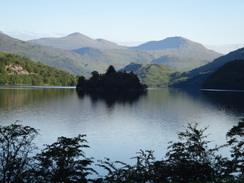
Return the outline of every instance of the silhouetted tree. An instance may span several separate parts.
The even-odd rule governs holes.
[[[204,140],[208,137],[203,133],[207,130],[207,127],[202,129],[197,129],[197,124],[193,125],[189,123],[185,132],[181,132],[177,135],[181,142],[170,142],[169,150],[166,154],[167,160],[166,158],[167,167],[169,175],[169,180],[176,182],[203,182],[212,181],[218,178],[225,178],[229,176],[229,171],[226,172],[225,162],[228,161],[220,156],[215,154],[219,149],[221,147],[216,147],[212,149],[209,148],[208,145],[211,141]]]
[[[244,119],[242,119],[242,121],[238,123],[238,125],[233,127],[227,134],[228,142],[231,148],[231,157],[233,158],[231,162],[234,169],[233,171],[238,174],[238,175],[243,182],[244,180]]]
[[[90,147],[84,143],[87,141],[83,137],[86,135],[79,135],[73,138],[59,137],[57,142],[50,145],[46,145],[46,147],[41,153],[36,156],[38,170],[37,168],[36,173],[36,179],[35,177],[36,182],[47,182],[64,183],[87,182],[86,176],[90,174],[95,171],[91,168],[87,167],[92,163],[92,158],[86,158],[84,153],[82,149]]]
[[[86,86],[86,82],[87,82],[84,76],[80,76],[78,79],[78,83],[77,86],[81,87],[85,87]]]
[[[110,75],[116,73],[116,72],[115,68],[111,65],[110,65],[107,70],[105,74],[106,75]]]
[[[106,73],[104,74],[100,74],[96,71],[94,71],[90,74],[92,74],[91,78],[84,82],[85,81],[83,77],[80,77],[77,85],[77,89],[78,91],[83,89],[88,90],[115,90],[121,91],[126,90],[144,90],[147,86],[140,83],[140,81],[137,75],[136,75],[132,72],[128,73],[124,72],[116,72],[116,71],[113,66],[109,66]]]
[[[33,160],[32,156],[35,149],[36,151],[36,147],[33,141],[38,134],[37,130],[29,126],[24,126],[20,125],[16,123],[8,126],[0,126],[0,183],[16,183],[25,182],[30,176],[30,171],[32,168]]]

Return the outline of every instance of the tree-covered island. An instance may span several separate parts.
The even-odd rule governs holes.
[[[128,72],[116,72],[115,68],[111,65],[110,65],[107,70],[105,74],[99,74],[96,70],[91,73],[92,75],[89,80],[84,77],[80,75],[77,86],[77,91],[143,91],[148,87],[145,85],[140,83],[140,81],[138,77],[132,72],[126,73]]]

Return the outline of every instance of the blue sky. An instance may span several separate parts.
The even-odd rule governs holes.
[[[103,38],[114,42],[121,43],[145,42],[153,40],[161,40],[167,37],[177,36],[181,36],[200,43],[207,45],[238,44],[244,44],[244,25],[243,21],[244,15],[244,0],[0,0],[1,31],[11,36],[23,39],[46,37],[59,37],[67,35],[74,32],[79,32],[92,38]]]

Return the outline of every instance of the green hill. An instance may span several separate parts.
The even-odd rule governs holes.
[[[162,64],[146,64],[136,63],[132,63],[128,65],[123,69],[119,71],[122,71],[120,72],[127,71],[133,71],[139,78],[142,83],[152,87],[167,87],[179,73]]]
[[[207,89],[217,89],[236,90],[244,90],[244,60],[236,60],[227,63],[221,67],[216,71],[203,83],[202,88]]]
[[[4,53],[0,53],[0,85],[44,85],[67,86],[72,86],[76,85],[76,78],[72,75],[64,71],[59,70],[52,67],[47,66],[41,63],[36,63],[26,58],[12,54]]]

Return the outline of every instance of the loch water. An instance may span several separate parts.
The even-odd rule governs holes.
[[[177,141],[177,132],[184,131],[185,127],[188,123],[199,123],[199,128],[209,126],[207,131],[208,137],[212,144],[223,145],[226,141],[225,136],[228,130],[239,122],[244,115],[244,92],[185,90],[168,88],[160,89],[149,88],[145,94],[134,94],[130,95],[116,94],[87,94],[81,93],[78,95],[74,87],[30,87],[0,86],[0,125],[3,126],[11,124],[18,120],[20,124],[28,125],[40,130],[40,134],[35,141],[41,149],[44,144],[50,144],[56,141],[58,137],[62,136],[69,137],[74,137],[80,134],[87,134],[86,139],[90,148],[85,150],[86,157],[93,157],[97,160],[107,157],[113,161],[118,160],[126,162],[132,161],[130,158],[136,155],[139,150],[154,150],[154,154],[158,160],[164,158],[168,145],[168,141]],[[224,154],[229,152],[221,152]]]

